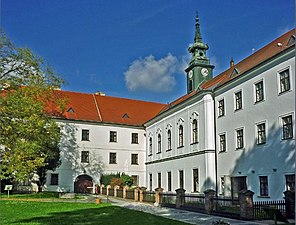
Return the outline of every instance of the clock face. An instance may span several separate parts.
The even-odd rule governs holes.
[[[189,78],[192,78],[193,74],[193,71],[191,69],[188,74]]]
[[[209,72],[210,71],[206,68],[202,68],[201,70],[201,74],[205,77],[208,76]]]

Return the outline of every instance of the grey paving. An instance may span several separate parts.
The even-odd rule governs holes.
[[[130,209],[144,212],[180,221],[190,224],[201,225],[212,225],[216,221],[222,220],[222,221],[230,223],[232,225],[254,225],[273,224],[272,221],[258,222],[260,221],[248,221],[238,220],[227,218],[192,212],[182,210],[163,207],[155,206],[152,204],[143,203],[132,201],[126,201],[121,199],[110,197],[106,198],[106,196],[99,196],[103,202],[109,202],[115,205],[126,208]]]

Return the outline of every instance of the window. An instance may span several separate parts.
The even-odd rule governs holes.
[[[259,177],[260,183],[260,196],[268,196],[268,177],[266,176],[261,176]]]
[[[131,143],[134,144],[138,144],[138,133],[132,133],[132,139]]]
[[[59,178],[58,180],[59,177],[58,174],[52,173],[51,176],[50,184],[53,185],[58,185]]]
[[[150,172],[149,177],[149,188],[151,192],[152,190],[153,185],[152,182],[153,182],[152,178],[152,174]]]
[[[82,151],[81,154],[81,163],[89,163],[89,151]]]
[[[133,181],[133,186],[138,186],[138,176],[137,175],[133,175],[131,176]]]
[[[115,131],[110,131],[110,142],[117,142],[117,132]]]
[[[225,152],[226,150],[226,135],[224,134],[219,135],[220,137],[220,152]]]
[[[244,140],[243,133],[243,129],[238,129],[240,130],[236,130],[237,144],[236,149],[240,149],[244,148]]]
[[[149,140],[149,155],[152,155],[152,137],[150,137]]]
[[[222,100],[218,101],[218,117],[224,116],[225,115],[225,111],[224,100],[223,98]]]
[[[82,141],[89,141],[89,130],[83,129],[82,130]]]
[[[261,123],[263,124],[258,124],[257,127],[257,144],[265,144],[266,142],[266,132],[265,123]]]
[[[134,165],[138,165],[138,154],[131,154],[131,164]]]
[[[171,130],[168,130],[167,134],[167,138],[168,150],[171,150],[172,149],[171,140]]]
[[[291,175],[287,175],[285,176],[286,178],[286,190],[289,191],[295,191],[295,174]]]
[[[221,194],[224,195],[225,195],[225,177],[223,176],[224,177],[220,177],[220,184]]]
[[[264,94],[263,85],[263,81],[261,81],[255,84],[255,101],[256,103],[264,100]]]
[[[179,143],[178,147],[183,147],[183,127],[181,124],[179,127]]]
[[[161,188],[161,173],[158,173],[158,188]]]
[[[198,123],[197,119],[194,119],[192,123],[192,143],[198,143]]]
[[[280,93],[282,93],[290,90],[290,78],[289,69],[287,69],[279,73],[279,77],[280,89]]]
[[[161,153],[161,134],[158,134],[158,142],[157,153]]]
[[[167,176],[168,180],[168,191],[172,191],[172,176],[171,172],[168,172],[167,174],[168,178]]]
[[[236,93],[235,94],[235,110],[243,109],[242,108],[242,92],[240,91]]]
[[[109,164],[116,164],[116,159],[117,161],[116,157],[116,153],[110,153],[109,156]]]
[[[288,116],[282,117],[283,133],[283,139],[288,139],[293,138],[293,130],[292,119],[292,115],[290,115]]]
[[[198,169],[193,169],[193,192],[198,192],[199,190],[199,178]]]
[[[184,174],[183,170],[179,170],[179,187],[183,189],[184,189]]]

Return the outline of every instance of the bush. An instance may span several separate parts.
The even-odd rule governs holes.
[[[124,184],[122,180],[120,179],[122,178],[112,178],[110,184],[112,187],[117,186],[115,185],[122,187],[123,187]]]
[[[132,177],[128,175],[122,174],[121,179],[124,184],[129,187],[131,187],[133,183],[133,181]]]
[[[111,184],[111,180],[114,178],[120,178],[120,173],[115,173],[117,174],[110,173],[112,174],[102,174],[100,179],[100,183],[105,185],[106,186],[110,184]]]
[[[105,174],[101,175],[101,179],[100,180],[101,184],[104,184],[105,186],[109,185],[113,186],[118,185],[122,187],[123,186],[127,186],[131,187],[133,183],[133,181],[132,177],[123,173],[122,174],[118,173],[114,174],[113,173],[109,174]]]

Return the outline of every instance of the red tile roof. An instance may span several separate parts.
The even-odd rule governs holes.
[[[61,95],[67,99],[67,104],[66,108],[65,113],[60,113],[52,108],[49,111],[50,114],[58,118],[66,119],[87,121],[94,122],[109,123],[129,125],[136,126],[141,126],[148,120],[154,117],[161,111],[165,104],[135,100],[115,97],[107,96],[103,96],[95,94],[91,94],[74,92],[57,90],[55,94]]]

